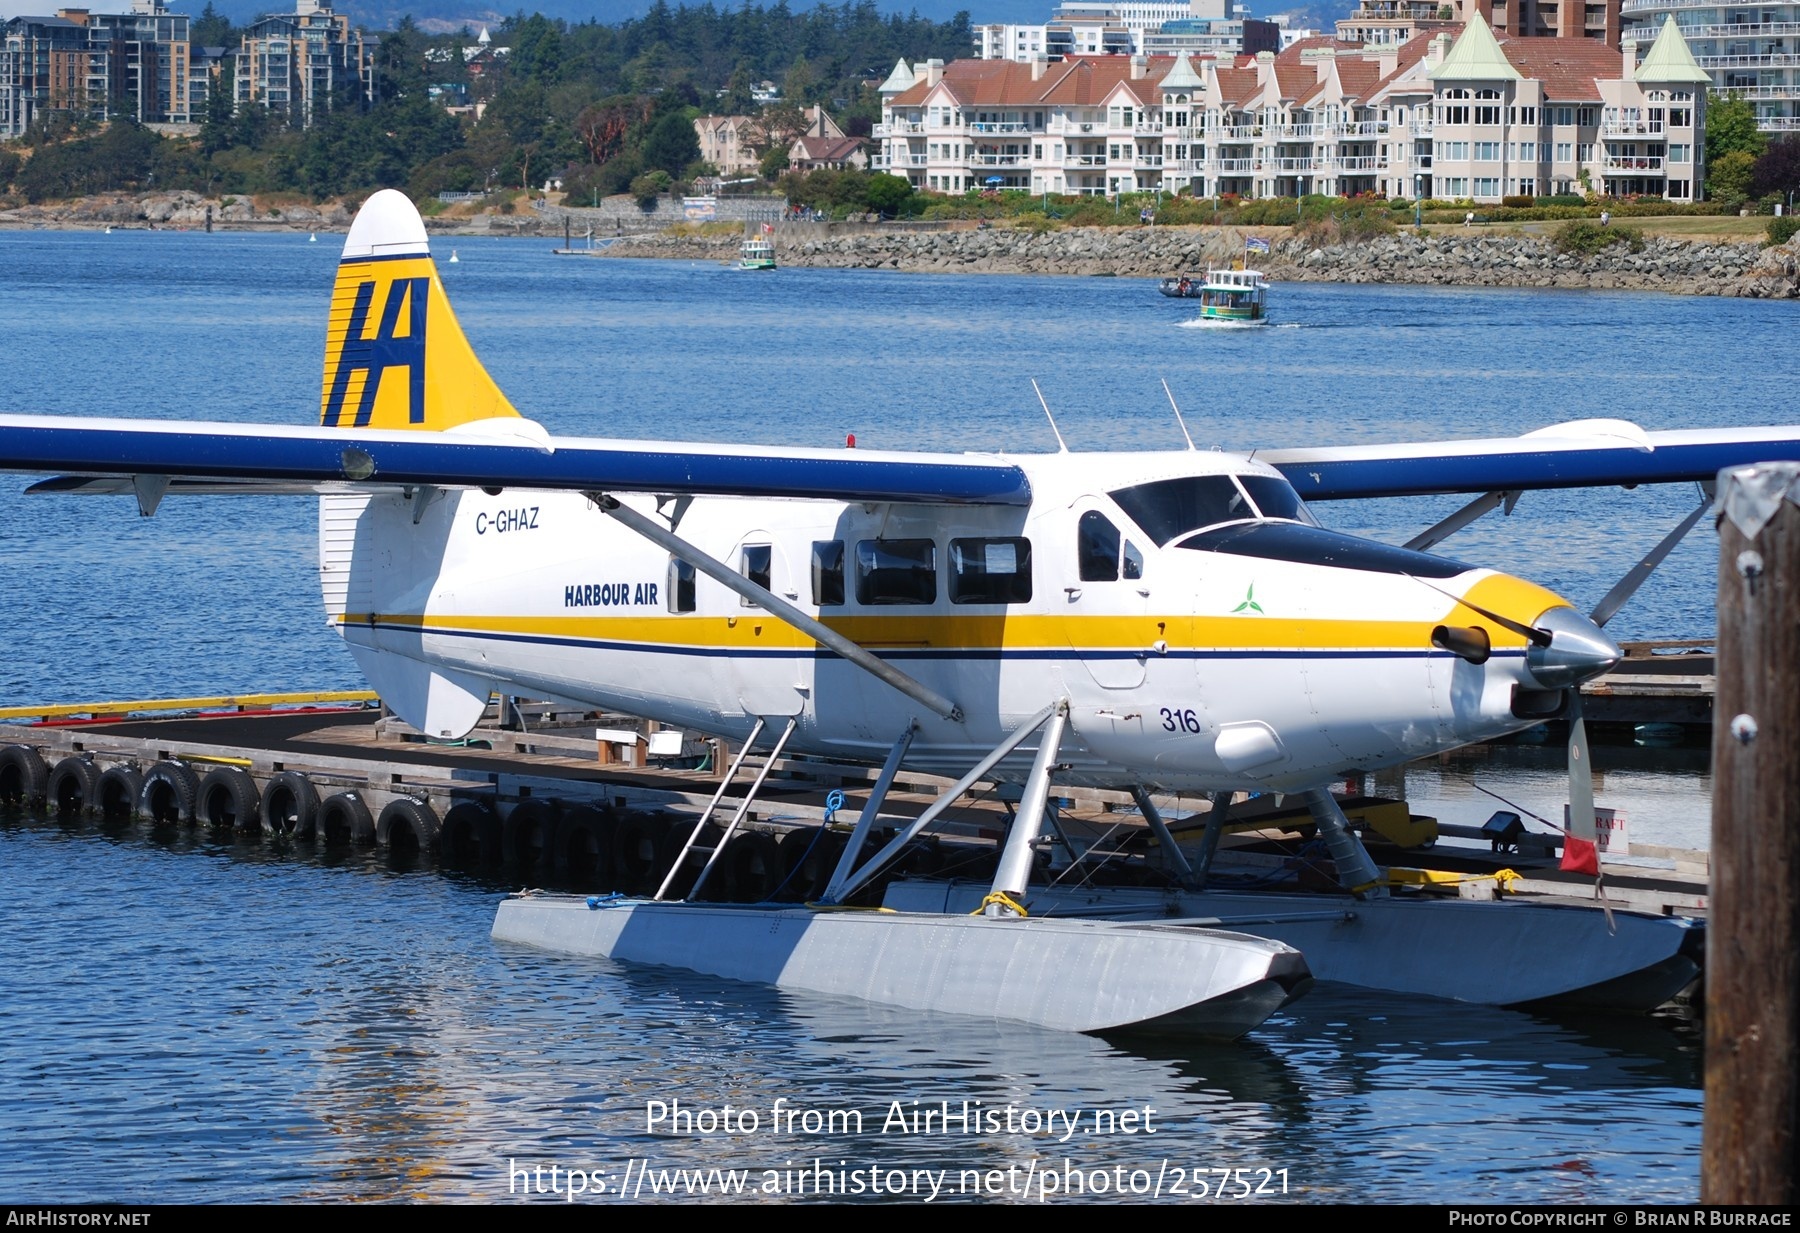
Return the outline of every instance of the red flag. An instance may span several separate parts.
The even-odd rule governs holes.
[[[1583,873],[1598,877],[1600,873],[1596,843],[1578,838],[1566,832],[1559,868],[1563,871]]]

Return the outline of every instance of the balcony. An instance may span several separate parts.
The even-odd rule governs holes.
[[[1603,136],[1661,136],[1665,130],[1663,121],[1639,120],[1625,120],[1613,119],[1604,121],[1601,130]]]
[[[1699,38],[1737,38],[1770,37],[1800,34],[1800,20],[1763,23],[1681,26],[1680,31],[1687,40]]]
[[[973,122],[967,125],[967,129],[970,133],[979,134],[1014,134],[1029,133],[1034,130],[1027,123],[1005,122]]]
[[[1030,159],[1027,155],[975,154],[967,158],[966,165],[971,168],[1022,168],[1030,165]]]
[[[1343,172],[1369,172],[1388,169],[1387,157],[1376,155],[1370,156],[1361,156],[1343,157],[1336,160],[1337,168]]]
[[[1137,136],[1158,136],[1163,135],[1165,131],[1163,123],[1159,121],[1140,122],[1132,127],[1131,131]]]
[[[1434,120],[1428,119],[1424,120],[1415,120],[1408,122],[1407,129],[1408,134],[1414,136],[1429,137],[1433,135],[1434,127]]]
[[[1660,157],[1617,156],[1609,154],[1604,157],[1603,168],[1604,174],[1646,174],[1663,175],[1665,159]]]
[[[1270,170],[1280,174],[1290,174],[1313,173],[1324,170],[1325,160],[1310,158],[1278,158],[1265,161],[1265,166]]]
[[[1715,88],[1717,93],[1731,97],[1771,100],[1800,100],[1800,83],[1788,85],[1728,86]]]
[[[1063,167],[1070,169],[1093,168],[1104,168],[1107,164],[1107,157],[1103,155],[1072,155],[1064,158]]]
[[[1306,123],[1279,125],[1275,126],[1272,131],[1273,138],[1280,141],[1320,139],[1327,135],[1327,125]]]
[[[1391,130],[1387,121],[1364,121],[1362,122],[1344,122],[1331,126],[1331,134],[1341,137],[1373,137],[1385,135]]]
[[[1105,131],[1105,125],[1091,122],[1079,122],[1063,117],[1055,117],[1048,123],[1046,131],[1053,134],[1090,134]]]
[[[875,125],[872,130],[872,135],[877,138],[910,134],[922,134],[926,131],[924,124],[920,122],[898,122],[885,124]]]
[[[1216,136],[1218,140],[1229,142],[1248,142],[1262,136],[1262,126],[1252,125],[1239,126],[1222,128],[1209,131],[1209,136]]]
[[[1251,174],[1255,169],[1255,160],[1246,158],[1222,159],[1212,160],[1217,173],[1222,175],[1239,174]]]
[[[1164,165],[1164,157],[1159,154],[1154,154],[1139,152],[1132,162],[1133,169],[1161,169]]]
[[[1695,56],[1696,63],[1703,69],[1760,68],[1779,68],[1800,66],[1800,53],[1785,53],[1781,54]]]

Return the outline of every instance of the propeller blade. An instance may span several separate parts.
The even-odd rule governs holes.
[[[1536,646],[1549,647],[1552,642],[1552,633],[1508,618],[1476,605],[1465,599],[1412,575],[1406,575],[1413,580],[1431,589],[1502,627],[1523,637]]]
[[[1579,688],[1571,686],[1569,708],[1570,733],[1568,747],[1569,795],[1568,815],[1561,869],[1598,875],[1597,829],[1589,748]]]

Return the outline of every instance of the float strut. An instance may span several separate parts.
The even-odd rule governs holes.
[[[1067,699],[1058,702],[1041,741],[999,863],[986,913],[991,916],[1016,915],[1016,911],[995,897],[1004,896],[1013,901],[1022,900],[1028,886],[1034,855],[1033,846],[1042,830],[1047,808],[1050,783],[1068,716]]]
[[[1320,788],[1302,794],[1336,866],[1340,883],[1361,897],[1386,898],[1387,890],[1380,871],[1360,841],[1352,832],[1348,820],[1329,790]]]
[[[840,892],[840,897],[852,894],[873,877],[908,844],[921,833],[970,788],[1060,709],[1066,709],[1067,699],[1059,699],[1025,721],[952,786],[944,790],[929,807],[846,880]]]
[[[1179,880],[1183,886],[1195,885],[1194,870],[1186,859],[1146,790],[1141,786],[1134,786],[1131,790],[1133,798],[1149,828],[1171,864],[1175,867]]]
[[[891,749],[888,756],[822,897],[822,903],[837,903],[847,880],[885,801],[886,796],[917,731],[917,719],[910,721]]]

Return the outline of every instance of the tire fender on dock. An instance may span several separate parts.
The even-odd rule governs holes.
[[[109,767],[101,774],[97,788],[96,809],[103,820],[113,822],[128,822],[137,818],[143,789],[143,776],[135,767],[124,765]]]
[[[553,869],[559,877],[591,880],[600,888],[609,889],[613,878],[612,849],[616,817],[610,809],[577,804],[564,808],[556,830],[552,853]]]
[[[503,860],[524,870],[537,870],[545,865],[554,841],[557,822],[557,810],[553,802],[532,798],[518,803],[505,818],[502,835]]]
[[[95,811],[98,803],[98,790],[101,771],[87,756],[71,755],[58,761],[50,773],[46,789],[46,804],[64,820],[73,820]]]
[[[468,799],[456,802],[445,814],[440,829],[440,845],[445,861],[460,866],[478,865],[491,866],[500,864],[502,859],[501,826],[499,815],[487,800]]]
[[[193,771],[183,763],[172,761],[156,763],[144,776],[142,792],[139,799],[139,813],[154,823],[164,825],[194,823],[199,781]]]
[[[200,823],[218,828],[255,829],[260,827],[260,795],[249,773],[237,766],[218,766],[208,772],[200,784],[196,800],[196,818]]]
[[[382,810],[376,824],[376,843],[398,854],[427,853],[437,850],[441,830],[438,817],[426,801],[414,798],[400,797],[389,802]]]
[[[357,792],[340,792],[328,798],[321,804],[318,825],[322,841],[329,846],[340,846],[348,844],[369,845],[375,841],[375,823],[366,804]]]
[[[260,804],[261,829],[266,833],[297,839],[313,839],[317,827],[321,804],[317,790],[308,778],[300,772],[284,771],[273,776],[264,787]]]
[[[620,818],[614,829],[612,859],[617,889],[629,893],[640,893],[655,890],[660,877],[659,853],[662,847],[661,838],[669,824],[664,814],[646,811],[632,811]]]
[[[9,808],[26,808],[45,800],[49,770],[40,753],[32,746],[16,744],[0,747],[0,805]]]

